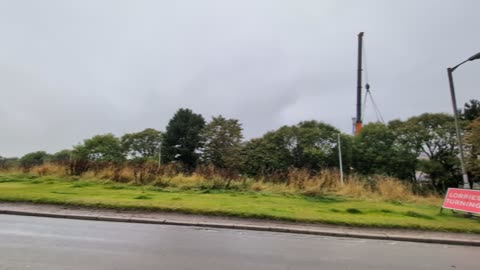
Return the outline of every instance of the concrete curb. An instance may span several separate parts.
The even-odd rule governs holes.
[[[73,219],[82,220],[91,220],[111,222],[124,222],[131,223],[154,224],[165,225],[188,226],[224,229],[263,231],[285,233],[303,234],[336,237],[340,237],[357,238],[379,240],[404,241],[411,242],[440,244],[470,246],[480,246],[480,241],[474,240],[449,239],[435,238],[427,238],[391,235],[378,233],[364,233],[338,232],[322,230],[313,230],[289,228],[280,226],[273,227],[269,226],[249,225],[220,223],[200,222],[175,221],[137,218],[126,218],[102,216],[60,214],[36,212],[9,210],[0,210],[0,214],[28,216],[55,218]]]

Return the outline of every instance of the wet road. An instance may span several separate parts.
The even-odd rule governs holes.
[[[480,264],[477,257],[480,253],[480,247],[469,247],[355,239],[262,232],[206,229],[187,227],[74,220],[4,215],[0,215],[0,269],[132,269],[393,269],[480,269]]]

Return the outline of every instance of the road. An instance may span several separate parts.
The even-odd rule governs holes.
[[[206,229],[190,227],[74,220],[5,215],[0,215],[0,269],[63,269],[256,269],[410,269],[479,269],[478,256],[480,247],[471,247],[342,238],[262,232]]]

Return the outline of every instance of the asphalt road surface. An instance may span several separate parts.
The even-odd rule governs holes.
[[[342,238],[263,232],[206,229],[191,227],[88,221],[4,215],[0,215],[0,269],[63,269],[215,269],[379,269],[476,269],[480,269],[479,259],[480,247],[449,246],[444,245]]]

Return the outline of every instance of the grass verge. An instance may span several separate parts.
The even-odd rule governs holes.
[[[311,196],[278,194],[272,193],[247,191],[211,190],[184,190],[164,189],[152,186],[137,186],[97,180],[74,180],[52,176],[38,177],[26,174],[14,174],[10,175],[0,175],[0,201],[16,201],[40,203],[63,204],[96,207],[123,209],[136,209],[170,211],[197,214],[234,216],[249,218],[261,218],[302,222],[308,222],[377,227],[401,228],[476,233],[480,233],[480,221],[476,219],[468,219],[458,215],[454,215],[445,210],[443,215],[439,214],[440,200],[436,205],[429,202],[409,202],[387,201],[379,199],[362,199],[336,195]]]

